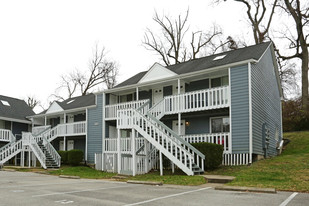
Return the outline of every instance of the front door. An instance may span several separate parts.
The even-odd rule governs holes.
[[[157,104],[159,102],[163,99],[163,87],[158,87],[160,88],[156,88],[152,90],[153,101],[153,105]]]
[[[68,140],[67,142],[68,146],[67,144],[67,150],[69,151],[74,149],[74,140]]]
[[[62,140],[63,141],[59,141],[59,151],[64,151],[64,141]]]
[[[179,134],[178,129],[178,120],[174,120],[172,123],[172,130],[177,134]],[[180,131],[180,135],[185,135],[185,120],[181,120]]]

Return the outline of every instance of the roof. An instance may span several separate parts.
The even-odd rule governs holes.
[[[258,61],[263,55],[267,49],[271,44],[271,42],[265,42],[263,43],[246,47],[217,54],[200,58],[177,64],[173,65],[166,66],[166,68],[174,72],[179,75],[198,71],[205,70],[234,63],[241,62],[248,60],[254,60]],[[139,73],[125,81],[115,86],[114,88],[118,88],[139,83],[139,82],[144,76],[148,71],[144,71]],[[213,60],[217,57],[223,57],[216,60]]]
[[[64,110],[68,110],[73,109],[86,107],[91,106],[96,104],[95,101],[95,95],[91,93],[84,96],[81,96],[70,98],[61,102],[57,102]]]
[[[60,106],[61,111],[70,110],[74,109],[83,108],[91,106],[96,105],[95,94],[91,93],[83,96],[73,97],[65,100],[61,102],[57,101],[56,101],[46,110],[37,115],[40,115],[48,113],[48,112],[54,104],[55,103]],[[59,112],[59,110],[55,111],[50,111],[50,113],[57,112]]]
[[[35,114],[32,109],[28,106],[24,100],[14,98],[1,95],[0,96],[0,119],[3,118],[7,118],[16,120],[18,123],[18,120],[23,121],[30,121],[25,117]]]

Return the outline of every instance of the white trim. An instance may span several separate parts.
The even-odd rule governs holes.
[[[231,107],[232,103],[231,105],[232,100],[231,89],[232,85],[231,84],[231,68],[228,68],[228,72],[229,84],[229,110],[230,126],[230,136],[231,140],[230,145],[231,150],[230,152],[234,151],[233,150],[232,139],[233,141],[232,137],[233,139],[232,132],[232,109]]]
[[[88,106],[85,107],[81,107],[67,110],[64,110],[60,112],[50,113],[46,114],[48,113],[34,115],[30,116],[27,116],[27,118],[36,118],[48,116],[51,116],[63,114],[63,112],[67,113],[71,113],[81,111],[83,111],[87,109],[96,107],[96,104]]]
[[[85,117],[86,121],[84,122],[86,122],[85,127],[85,160],[87,163],[88,157],[88,109],[86,109]]]
[[[170,70],[158,63],[154,63],[151,67],[146,73],[138,82],[138,83],[142,83],[155,81],[162,78],[159,76],[165,76],[167,78],[173,77],[178,75],[174,72]],[[157,69],[161,69],[160,74],[157,74],[153,77],[149,76]]]
[[[164,78],[159,80],[151,81],[143,83],[139,83],[125,86],[121,87],[118,87],[102,91],[97,93],[98,94],[102,93],[103,92],[107,93],[118,92],[126,90],[135,88],[137,86],[141,87],[146,86],[151,86],[155,84],[157,84],[164,83],[164,82],[177,80],[179,78],[187,78],[205,74],[208,73],[210,73],[217,70],[224,70],[230,67],[240,66],[241,65],[245,65],[251,62],[257,63],[255,62],[258,62],[254,59],[249,59],[247,60],[220,66],[206,69],[194,72],[187,73],[175,76],[176,77],[172,77]]]
[[[252,92],[251,75],[251,63],[248,63],[248,79],[249,95],[249,164],[253,163],[252,162],[253,145],[253,141],[252,128]]]
[[[104,170],[105,160],[104,156],[105,140],[105,134],[106,136],[105,131],[106,127],[105,116],[105,108],[106,98],[106,94],[104,93],[102,93],[102,116],[103,114],[102,119],[102,163],[101,161],[102,167],[102,171]]]
[[[23,123],[30,124],[33,123],[29,120],[30,121],[25,120],[13,119],[15,118],[1,117],[0,115],[0,120],[10,121],[14,122]]]

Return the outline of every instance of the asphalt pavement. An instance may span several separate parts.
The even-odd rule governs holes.
[[[80,205],[84,206],[101,205],[158,205],[229,205],[238,206],[259,205],[264,206],[271,205],[284,206],[288,205],[299,206],[304,206],[309,205],[309,193],[279,192],[275,194],[215,190],[213,185],[207,184],[200,186],[177,186],[169,185],[157,186],[137,184],[130,184],[122,182],[103,180],[77,179],[71,179],[61,178],[54,176],[25,172],[20,172],[0,171],[0,206],[26,206],[73,205],[71,206]]]

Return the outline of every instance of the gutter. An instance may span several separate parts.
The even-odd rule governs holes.
[[[212,72],[213,71],[224,69],[226,69],[230,67],[233,67],[250,63],[257,63],[258,61],[254,59],[250,59],[242,61],[233,63],[215,67],[194,72],[187,73],[179,75],[173,76],[175,77],[170,77],[159,80],[155,80],[143,83],[138,83],[122,87],[109,89],[96,93],[97,94],[108,93],[117,92],[125,90],[134,89],[137,87],[150,86],[156,84],[164,83],[164,82],[176,80],[182,78],[186,78],[200,75]]]

